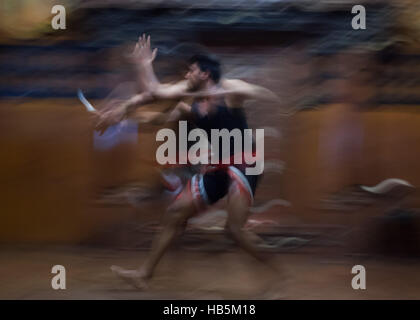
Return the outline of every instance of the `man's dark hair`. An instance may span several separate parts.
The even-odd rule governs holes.
[[[197,54],[193,56],[188,61],[190,65],[196,63],[199,67],[201,71],[205,72],[209,72],[210,76],[211,79],[216,83],[218,83],[220,79],[221,75],[221,69],[220,62],[214,57],[208,56],[210,55],[201,54]]]

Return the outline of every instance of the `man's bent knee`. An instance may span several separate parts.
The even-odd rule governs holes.
[[[177,225],[184,224],[195,212],[195,207],[192,201],[193,200],[181,199],[169,207],[165,215],[165,220],[167,224],[173,225]]]

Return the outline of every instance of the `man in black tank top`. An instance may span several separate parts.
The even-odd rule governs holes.
[[[221,79],[220,63],[214,58],[204,55],[196,55],[189,60],[189,69],[184,80],[174,84],[161,84],[157,79],[154,73],[152,63],[156,55],[156,49],[152,51],[150,47],[150,37],[142,36],[139,40],[134,51],[133,56],[139,71],[139,81],[143,86],[144,92],[133,97],[118,107],[100,114],[100,125],[107,125],[120,121],[131,113],[138,106],[161,99],[175,99],[180,101],[169,115],[162,117],[168,121],[176,121],[183,115],[189,115],[189,123],[205,131],[210,138],[212,129],[226,129],[230,131],[236,129],[243,131],[248,128],[245,113],[242,107],[245,100],[254,99],[277,101],[277,96],[270,90],[235,79]],[[157,237],[149,256],[140,268],[136,270],[128,270],[115,266],[110,267],[117,275],[138,287],[143,287],[152,275],[155,268],[166,250],[176,237],[182,234],[188,219],[196,214],[201,210],[227,196],[227,209],[228,214],[226,230],[239,245],[256,258],[261,259],[254,243],[242,229],[248,218],[259,175],[247,175],[245,171],[248,165],[244,163],[238,165],[229,160],[227,164],[212,164],[204,167],[201,173],[194,175],[177,197],[173,204],[168,208],[162,233]],[[235,155],[235,150],[231,146],[229,156],[231,161]],[[188,104],[182,100],[193,99],[193,104]],[[244,157],[243,148],[240,156]]]
[[[204,207],[215,203],[226,195],[231,184],[232,180],[240,179],[240,181],[244,186],[247,189],[245,193],[251,203],[255,192],[259,175],[248,175],[244,172],[247,166],[244,161],[239,164],[235,164],[233,160],[236,153],[244,153],[244,130],[248,128],[245,112],[242,108],[228,108],[222,99],[216,99],[213,104],[209,103],[209,110],[206,112],[200,111],[199,104],[195,101],[191,107],[191,120],[192,124],[206,132],[207,137],[211,137],[211,130],[221,130],[225,129],[231,131],[235,129],[242,132],[241,150],[235,151],[234,140],[231,136],[230,141],[229,155],[230,159],[228,166],[223,165],[223,155],[219,153],[219,164],[211,166],[211,170],[206,170],[204,174],[197,176],[197,183],[204,186],[194,200]]]

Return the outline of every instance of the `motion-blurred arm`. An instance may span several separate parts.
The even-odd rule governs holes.
[[[98,130],[103,131],[108,127],[121,121],[129,116],[137,107],[153,102],[154,99],[153,96],[146,92],[138,94],[125,101],[119,105],[111,109],[107,109],[101,112],[98,112],[99,120],[96,126]]]
[[[244,81],[236,79],[230,79],[224,81],[224,87],[226,88],[227,92],[231,92],[232,95],[236,96],[243,101],[251,99],[256,100],[270,102],[276,102],[280,99],[275,93],[268,89],[261,86],[256,85],[248,83]]]
[[[151,49],[150,36],[143,35],[139,39],[132,54],[132,58],[135,63],[138,74],[138,81],[143,92],[147,92],[153,95],[154,99],[176,99],[184,97],[188,89],[186,81],[182,81],[171,84],[162,84],[158,79],[153,68],[153,62],[157,54],[157,47],[153,50]]]
[[[156,57],[157,53],[157,48],[151,50],[150,36],[147,36],[144,34],[139,38],[131,57],[135,65],[137,72],[137,76],[138,82],[142,92],[146,91],[150,92],[155,90],[160,84],[160,83],[154,72],[153,66],[153,62]]]
[[[183,116],[189,113],[191,109],[190,105],[186,103],[181,101],[176,106],[170,113],[166,112],[162,112],[146,111],[137,113],[134,118],[138,119],[139,122],[144,123],[148,123],[160,125],[165,123],[177,121]]]

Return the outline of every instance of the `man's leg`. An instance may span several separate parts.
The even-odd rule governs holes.
[[[227,209],[228,213],[226,226],[226,230],[231,237],[236,241],[238,245],[248,253],[260,261],[264,261],[256,246],[256,239],[252,235],[252,234],[243,229],[244,226],[249,216],[249,206],[250,208],[249,198],[240,189],[237,182],[233,181],[229,189]]]
[[[124,270],[123,268],[116,266],[112,266],[110,269],[120,277],[139,288],[144,288],[146,285],[146,281],[151,278],[156,267],[165,252],[175,239],[182,234],[185,228],[188,218],[195,214],[196,210],[189,190],[189,186],[187,186],[177,199],[168,209],[164,218],[164,226],[162,232],[158,235],[153,244],[151,251],[144,264],[137,270]]]
[[[249,215],[249,208],[250,204],[249,195],[242,189],[238,186],[238,182],[233,181],[229,190],[228,197],[228,218],[226,226],[226,230],[229,234],[237,243],[244,250],[266,266],[270,272],[267,276],[265,282],[268,278],[268,282],[264,289],[261,297],[265,299],[275,299],[284,298],[283,292],[285,284],[285,274],[282,266],[277,264],[272,260],[272,256],[267,254],[263,255],[257,248],[258,236],[243,229]]]

